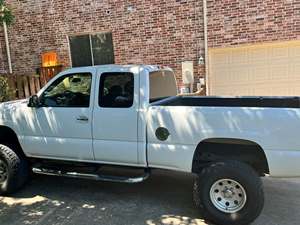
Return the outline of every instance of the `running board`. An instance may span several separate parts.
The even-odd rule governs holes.
[[[61,177],[76,178],[86,179],[98,181],[118,182],[121,183],[131,183],[131,184],[135,183],[139,183],[145,181],[150,175],[150,171],[149,169],[145,169],[143,176],[139,177],[128,177],[114,176],[106,175],[90,174],[86,173],[68,172],[61,171],[51,170],[36,168],[32,168],[33,173],[44,175],[57,176]]]

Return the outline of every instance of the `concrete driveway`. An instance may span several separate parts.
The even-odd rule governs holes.
[[[92,225],[97,224],[112,225],[143,225],[141,224],[156,225],[160,224],[169,225],[203,225],[207,224],[201,217],[193,205],[192,198],[192,185],[193,177],[180,173],[155,171],[150,179],[143,183],[134,185],[72,179],[44,176],[35,176],[23,190],[11,197],[0,197],[0,225],[7,225],[35,224],[42,225]],[[262,214],[254,224],[257,225],[300,225],[300,179],[285,180],[281,179],[264,179],[266,198],[265,207]]]

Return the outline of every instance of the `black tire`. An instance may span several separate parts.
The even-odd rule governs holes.
[[[207,220],[219,225],[246,225],[254,221],[260,214],[263,208],[264,202],[264,195],[262,181],[256,172],[251,167],[244,163],[236,161],[226,161],[222,162],[216,162],[211,164],[202,170],[196,179],[194,185],[194,202],[199,209],[203,217]],[[218,181],[223,179],[230,179],[239,183],[244,189],[246,193],[246,198],[244,206],[239,211],[232,213],[220,211],[214,204],[212,199],[211,201],[210,193],[212,186]]]
[[[18,155],[10,148],[4,145],[0,145],[0,163],[2,163],[2,169],[3,171],[3,167],[6,171],[6,175],[1,178],[3,178],[0,183],[0,195],[4,195],[11,194],[15,192],[23,186],[27,180],[29,170],[27,161],[25,157]]]

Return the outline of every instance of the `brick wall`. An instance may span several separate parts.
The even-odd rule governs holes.
[[[42,53],[48,51],[58,51],[59,61],[67,67],[70,66],[69,49],[67,35],[111,31],[113,36],[116,64],[140,63],[149,64],[160,64],[173,67],[180,82],[181,74],[181,62],[187,60],[198,62],[199,54],[203,52],[202,0],[133,0],[129,1],[121,0],[117,1],[77,0],[51,0],[47,1],[33,0],[6,0],[12,8],[16,17],[16,22],[9,30],[13,66],[15,73],[34,73],[36,68],[40,66]],[[195,73],[199,76],[204,74],[203,66],[195,66]]]
[[[41,60],[41,54],[47,51],[56,51],[59,57],[59,61],[67,67],[70,65],[68,41],[67,36],[77,34],[111,31],[113,35],[116,63],[121,64],[135,63],[160,64],[172,67],[175,71],[180,83],[181,80],[181,62],[187,60],[193,60],[195,64],[195,75],[204,76],[204,67],[196,65],[200,54],[204,56],[202,5],[202,0],[133,0],[129,1],[121,0],[115,1],[81,0],[51,0],[47,1],[33,0],[7,0],[8,4],[12,7],[17,21],[9,30],[9,36],[11,44],[11,53],[14,72],[18,74],[34,73],[36,68],[40,66]],[[208,0],[208,31],[210,47],[220,47],[261,42],[288,40],[300,39],[300,0]],[[0,26],[0,70],[7,70],[7,66],[3,33]]]
[[[209,47],[221,47],[249,43],[291,40],[300,39],[300,0],[216,0],[208,0],[208,13]]]

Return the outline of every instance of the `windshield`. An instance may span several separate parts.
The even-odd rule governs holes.
[[[176,79],[174,73],[171,71],[166,71],[163,70],[159,71],[152,72],[151,71],[149,81],[150,79],[150,103],[172,96],[176,96],[177,94],[177,88]]]

